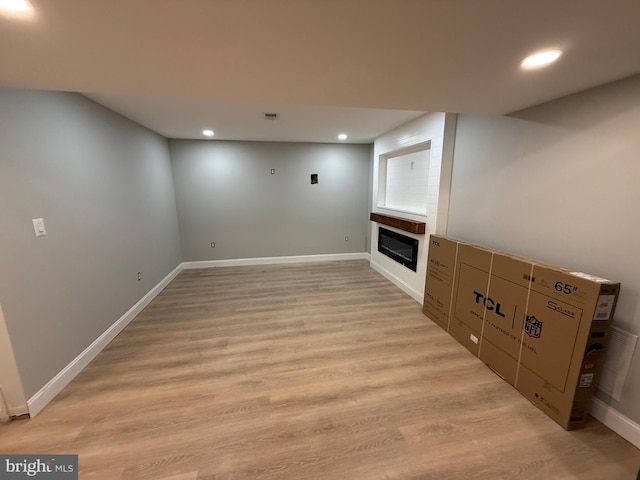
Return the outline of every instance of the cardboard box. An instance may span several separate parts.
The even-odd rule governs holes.
[[[438,247],[430,245],[429,258],[435,261],[428,264],[424,313],[432,318],[436,315],[439,326],[448,325],[449,333],[531,401],[567,430],[582,427],[586,421],[608,343],[610,327],[621,284],[589,275],[539,263],[532,260],[438,236],[432,236]],[[446,277],[438,272],[440,258],[455,266],[453,273],[448,268]],[[442,308],[436,309],[436,305],[445,304],[450,300],[451,309]]]
[[[533,262],[499,253],[494,252],[489,283],[488,299],[495,307],[485,312],[484,321],[484,329],[479,357],[484,362],[511,384],[515,386],[524,323],[531,278],[533,274]]]
[[[610,327],[621,284],[543,266],[535,265],[523,332],[522,350],[516,388],[566,429],[580,428],[585,423],[608,341]]]
[[[492,257],[492,251],[480,247],[468,244],[459,244],[458,249],[453,296],[453,305],[450,318],[449,333],[472,353],[477,356],[482,332],[484,314],[486,309],[494,309],[495,306],[487,296],[487,290]]]
[[[425,285],[423,312],[427,316],[442,328],[448,331],[449,327],[449,315],[453,285],[458,242],[441,236],[431,235],[429,241],[427,279]]]

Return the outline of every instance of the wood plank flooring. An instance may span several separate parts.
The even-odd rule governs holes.
[[[311,264],[184,270],[139,316],[135,321],[36,418],[0,426],[0,453],[78,453],[81,479],[241,480],[286,479],[412,480],[475,479],[634,479],[640,463],[640,451],[592,418],[585,429],[567,433],[422,314],[419,305],[360,260]]]

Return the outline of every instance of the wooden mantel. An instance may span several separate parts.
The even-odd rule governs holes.
[[[370,220],[382,224],[394,227],[415,234],[425,234],[426,230],[426,226],[425,222],[420,222],[392,216],[372,212],[370,215]]]

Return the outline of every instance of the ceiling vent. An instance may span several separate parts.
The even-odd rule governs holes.
[[[278,113],[269,112],[265,112],[264,115],[264,119],[269,120],[277,120],[279,115]]]

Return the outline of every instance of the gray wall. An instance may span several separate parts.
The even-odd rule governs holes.
[[[369,145],[170,140],[170,148],[174,177],[183,259],[188,261],[338,253],[365,252],[368,225],[369,201],[368,196],[371,154]],[[319,174],[319,184],[310,185],[310,173]],[[210,247],[211,242],[217,243],[215,249]],[[277,172],[271,176],[272,167]]]
[[[615,320],[616,326],[640,335],[640,247],[640,75],[555,101],[505,117],[459,116],[457,129],[448,234],[622,282],[622,289]],[[616,409],[636,422],[640,422],[640,355],[636,352],[621,402],[599,395]]]
[[[0,298],[26,395],[30,397],[97,338],[181,261],[173,186],[167,140],[77,94],[0,89]],[[35,238],[31,218],[44,217],[48,236]],[[137,271],[142,271],[142,282],[137,281]]]

